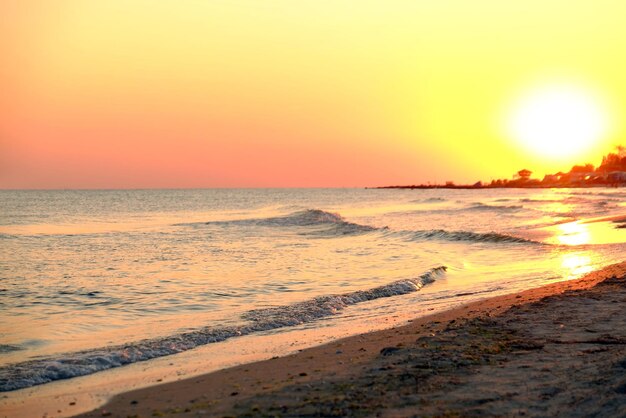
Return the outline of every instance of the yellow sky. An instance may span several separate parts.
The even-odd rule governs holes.
[[[524,166],[540,174],[568,169],[573,163],[595,163],[617,143],[625,143],[621,124],[626,106],[626,1],[572,1],[536,0],[340,1],[63,0],[25,1],[0,2],[0,187],[48,188],[101,187],[350,186],[455,181],[459,183],[508,177]],[[613,123],[608,133],[583,155],[557,159],[529,151],[502,129],[502,120],[511,104],[525,91],[553,81],[580,85],[599,96]]]

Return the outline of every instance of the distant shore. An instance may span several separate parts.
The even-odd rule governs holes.
[[[81,417],[118,416],[299,416],[303,415],[346,416],[380,414],[384,416],[428,415],[462,416],[543,415],[593,415],[614,416],[626,413],[626,382],[623,376],[626,369],[626,261],[605,268],[576,280],[560,282],[514,294],[485,299],[445,312],[417,319],[405,326],[351,337],[301,351],[297,354],[240,366],[181,381],[151,387],[118,395],[105,405]]]
[[[605,188],[609,187],[613,188],[620,187],[626,187],[626,184],[603,184],[585,185],[575,184],[571,185],[553,184],[534,184],[498,185],[485,184],[477,185],[458,185],[454,184],[418,185],[396,185],[386,186],[366,187],[366,189],[517,189],[521,188],[526,189],[542,189],[565,188]]]

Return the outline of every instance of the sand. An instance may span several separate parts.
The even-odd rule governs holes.
[[[626,416],[626,261],[571,281],[561,282],[514,294],[487,299],[445,312],[417,319],[406,326],[350,337],[288,356],[240,366],[189,379],[133,391],[116,396],[108,404],[82,416],[87,417],[113,416],[128,417],[173,416],[510,416]]]

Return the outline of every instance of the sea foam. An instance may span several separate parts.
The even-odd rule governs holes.
[[[417,277],[392,282],[378,287],[336,295],[323,296],[289,305],[248,311],[242,318],[247,321],[244,325],[216,328],[207,327],[160,338],[143,340],[135,343],[99,348],[17,363],[0,368],[0,391],[8,391],[20,389],[57,380],[81,376],[116,367],[182,352],[206,344],[220,342],[233,337],[312,322],[318,319],[338,314],[348,306],[380,298],[402,295],[417,291],[426,285],[433,282],[448,269],[444,266],[438,266]]]

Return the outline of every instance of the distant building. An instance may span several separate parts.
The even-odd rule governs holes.
[[[607,178],[610,184],[626,184],[626,171],[613,171],[608,174]]]

